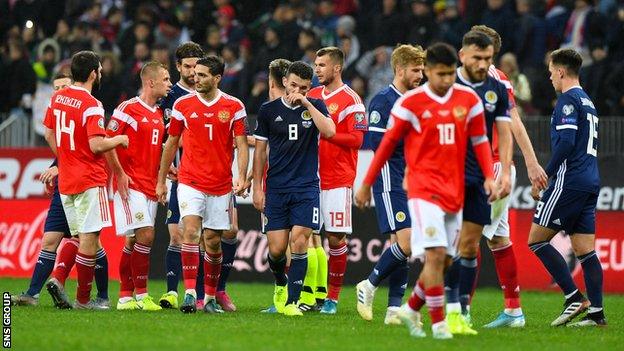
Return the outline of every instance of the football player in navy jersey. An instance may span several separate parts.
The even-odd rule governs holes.
[[[253,201],[256,208],[264,213],[266,220],[266,229],[269,248],[268,261],[276,282],[274,303],[277,311],[289,316],[301,316],[302,314],[297,305],[307,267],[307,248],[308,240],[314,229],[319,229],[319,203],[320,192],[318,172],[318,144],[321,136],[329,138],[335,134],[335,127],[323,102],[315,99],[308,100],[305,95],[310,88],[313,71],[311,67],[300,60],[291,64],[283,81],[285,87],[286,95],[278,99],[263,104],[258,112],[257,125],[254,135],[256,141],[253,172]],[[285,273],[286,251],[290,242],[291,262],[288,277]],[[270,149],[265,189],[262,186],[265,168],[267,164],[267,145]]]
[[[545,170],[549,179],[549,185],[540,197],[540,189],[533,187],[532,194],[538,202],[529,236],[529,247],[537,256],[562,290],[565,297],[563,312],[550,325],[555,326],[565,325],[582,312],[589,311],[581,321],[568,324],[568,326],[602,326],[607,325],[603,310],[602,297],[603,274],[601,264],[595,252],[595,220],[597,200],[600,188],[600,181],[597,160],[598,136],[598,121],[597,112],[592,101],[580,86],[578,73],[582,63],[582,56],[573,49],[561,49],[553,52],[550,57],[549,68],[551,81],[556,91],[561,94],[558,99],[551,118],[551,158]],[[588,301],[576,286],[564,258],[549,242],[561,230],[569,234],[574,252],[582,266]]]
[[[458,248],[458,254],[446,276],[445,286],[447,301],[447,321],[451,333],[473,335],[478,332],[470,328],[470,300],[475,285],[478,268],[479,243],[485,226],[491,223],[491,208],[486,194],[482,185],[484,178],[477,161],[473,149],[470,145],[467,150],[465,170],[465,196],[463,212],[463,219]],[[457,71],[457,83],[470,87],[479,95],[484,106],[488,139],[493,140],[494,128],[498,134],[498,147],[501,169],[498,179],[500,192],[498,197],[504,197],[509,194],[511,186],[511,165],[512,147],[511,118],[509,114],[509,103],[507,90],[503,83],[488,75],[488,70],[493,61],[494,49],[491,39],[482,32],[470,31],[464,36],[460,56],[462,64]]]
[[[357,284],[357,309],[361,317],[366,320],[373,320],[373,302],[375,290],[384,279],[389,277],[388,309],[384,320],[385,324],[401,324],[396,314],[401,305],[407,283],[409,269],[407,260],[411,253],[410,244],[411,222],[408,208],[406,192],[402,186],[406,165],[403,149],[403,141],[400,141],[391,157],[382,170],[382,174],[373,185],[373,190],[378,226],[381,234],[390,235],[391,246],[384,251],[368,278]],[[402,45],[395,48],[390,59],[394,72],[393,82],[374,96],[369,106],[369,127],[365,137],[365,142],[371,149],[376,150],[385,134],[392,108],[397,99],[409,90],[418,87],[423,77],[425,53],[420,46]]]

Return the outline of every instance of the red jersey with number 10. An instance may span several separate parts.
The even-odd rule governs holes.
[[[232,191],[233,136],[242,136],[246,135],[245,121],[246,115],[245,107],[240,100],[218,90],[216,97],[211,101],[207,101],[201,97],[199,93],[194,93],[181,97],[174,103],[168,133],[172,136],[182,135],[183,152],[178,175],[178,181],[205,193],[220,196]]]
[[[336,133],[348,133],[356,131],[366,132],[368,127],[365,112],[365,108],[360,97],[349,87],[345,84],[333,92],[326,94],[324,85],[310,90],[306,96],[323,100],[336,126]],[[354,149],[337,145],[321,137],[319,144],[319,170],[321,190],[327,190],[342,187],[352,187],[356,176],[358,153],[358,149]]]
[[[408,197],[422,199],[439,205],[446,212],[458,212],[463,207],[464,197],[464,171],[468,138],[469,136],[474,146],[487,141],[483,103],[472,89],[455,83],[443,97],[432,92],[427,83],[421,87],[407,93],[396,102],[391,112],[391,122],[384,137],[397,141],[405,137],[405,155],[407,167]],[[372,185],[378,173],[372,174],[371,170],[378,165],[379,171],[385,160],[378,159],[377,154],[364,182]]]
[[[106,186],[108,177],[106,170],[106,165],[103,154],[95,154],[90,150],[89,139],[96,136],[106,136],[105,126],[104,111],[101,103],[91,95],[89,91],[80,87],[70,86],[54,93],[52,97],[44,118],[44,125],[54,131],[57,150],[59,173],[58,179],[59,193],[66,195],[79,194],[90,188],[101,186]]]
[[[129,139],[129,147],[125,150],[122,146],[115,149],[124,172],[134,181],[128,187],[142,193],[152,200],[157,200],[155,191],[162,149],[162,143],[164,132],[163,111],[156,106],[151,107],[137,96],[122,103],[115,109],[107,127],[107,132],[109,136],[125,134]],[[113,188],[117,188],[116,179]]]

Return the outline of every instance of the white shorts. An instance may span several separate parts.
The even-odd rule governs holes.
[[[129,189],[128,200],[122,200],[119,192],[115,192],[113,199],[114,205],[115,224],[117,236],[134,236],[134,230],[139,228],[148,227],[153,227],[155,223],[157,207],[157,202],[149,199],[142,193],[133,189]]]
[[[202,228],[216,230],[231,230],[233,201],[231,193],[219,196],[210,195],[202,192],[187,185],[178,183],[178,199],[181,219],[189,215],[195,215],[202,218]]]
[[[320,194],[321,222],[319,228],[323,228],[325,225],[325,231],[339,233],[352,234],[352,189],[348,187],[341,187],[328,190],[322,190]]]
[[[508,216],[511,198],[516,182],[516,169],[514,165],[512,165],[510,174],[511,182],[511,190],[510,194],[504,198],[497,200],[491,204],[491,224],[484,226],[483,235],[490,241],[494,236],[509,237],[510,231]],[[494,164],[494,170],[497,180],[500,175],[501,163],[498,162]]]
[[[408,199],[408,203],[412,224],[411,247],[413,257],[419,257],[423,256],[426,248],[445,247],[449,256],[455,256],[457,249],[457,244],[462,221],[462,211],[455,213],[448,213],[443,210],[436,204],[420,199]]]
[[[99,232],[102,228],[111,226],[111,219],[108,201],[108,196],[106,187],[95,187],[85,190],[82,194],[66,195],[60,194],[63,207],[69,228],[72,236],[76,236],[80,233],[94,233]]]

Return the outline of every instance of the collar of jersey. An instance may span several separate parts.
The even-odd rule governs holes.
[[[144,107],[153,113],[154,112],[156,111],[156,107],[155,106],[153,107],[150,106],[138,96],[136,96],[137,101]]]
[[[389,87],[396,92],[399,96],[403,96],[404,94],[399,91],[393,84],[390,84]]]
[[[90,95],[92,94],[86,89],[82,87],[79,87],[74,85],[70,85],[69,88],[75,89],[77,90],[81,90],[88,93]]]
[[[213,105],[221,98],[222,94],[220,90],[218,90],[217,93],[213,99],[214,100],[208,101],[207,102],[204,98],[203,99],[199,93],[196,94],[199,100],[205,105],[209,107]]]
[[[461,67],[458,67],[457,70],[457,75],[462,82],[470,87],[475,88],[480,86],[483,85],[485,81],[474,83],[471,82],[462,75],[461,71]],[[486,78],[487,80],[487,75]]]
[[[183,86],[182,87],[182,83],[181,85],[179,81],[176,84],[179,88],[189,93],[193,93],[194,91],[195,90],[190,90],[187,88]]]
[[[428,97],[441,104],[445,104],[450,98],[453,92],[455,86],[451,86],[445,95],[441,97],[434,93],[429,87],[429,83],[427,81],[422,87],[425,93]]]
[[[289,104],[285,101],[284,97],[282,97],[280,98],[283,105],[292,110],[296,110],[299,106],[293,106]]]
[[[574,89],[581,89],[582,91],[582,87],[578,85],[577,85],[570,87],[567,91],[566,89],[566,93]]]
[[[325,87],[322,88],[321,93],[323,100],[325,100],[331,97],[336,94],[342,90],[346,87],[346,84],[343,84],[342,86],[338,88],[334,91],[326,95],[325,92]]]

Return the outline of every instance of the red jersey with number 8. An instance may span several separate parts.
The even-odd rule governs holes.
[[[89,139],[96,136],[106,136],[104,114],[104,110],[101,103],[91,95],[89,91],[81,87],[71,86],[55,92],[52,97],[44,118],[44,125],[54,131],[57,151],[59,170],[58,182],[60,194],[72,195],[81,193],[90,188],[101,186],[106,186],[108,177],[106,170],[106,164],[103,154],[95,154],[90,150]]]
[[[183,152],[178,173],[178,181],[207,194],[220,196],[232,191],[233,136],[242,136],[246,135],[245,121],[246,115],[245,107],[239,99],[219,91],[213,100],[207,101],[197,93],[190,94],[177,99],[173,106],[168,132],[170,136],[182,136],[182,142]]]
[[[129,139],[129,146],[126,150],[122,147],[116,148],[120,163],[126,174],[132,179],[133,183],[128,187],[144,194],[155,202],[156,196],[155,190],[162,151],[162,142],[164,133],[163,112],[159,107],[151,107],[137,96],[120,104],[114,111],[111,119],[107,127],[108,136],[127,135]],[[115,179],[114,187],[116,190],[117,186]]]

